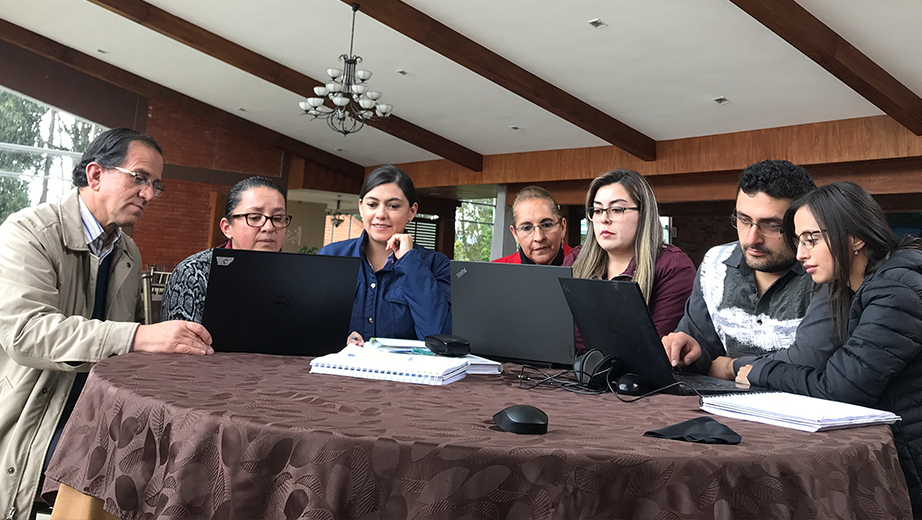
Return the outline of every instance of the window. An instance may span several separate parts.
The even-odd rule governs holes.
[[[492,242],[495,199],[476,199],[474,200],[461,200],[461,205],[456,209],[454,259],[459,260],[489,261]]]
[[[107,129],[50,106],[21,95],[13,91],[0,87],[0,221],[21,208],[45,202],[58,200],[72,189],[72,169],[89,143]]]

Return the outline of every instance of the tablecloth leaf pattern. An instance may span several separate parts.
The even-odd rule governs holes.
[[[442,388],[310,374],[307,358],[230,354],[196,357],[133,353],[104,360],[94,368],[48,471],[45,492],[50,498],[59,481],[103,501],[106,511],[129,520],[178,519],[285,519],[562,519],[637,518],[667,520],[695,518],[910,519],[908,497],[889,428],[880,426],[812,434],[730,419],[719,419],[743,436],[738,446],[717,446],[643,437],[643,432],[700,416],[696,398],[660,395],[634,404],[622,403],[612,396],[583,396],[556,389],[523,390],[518,387],[518,367],[510,365],[501,376],[475,375]],[[522,436],[502,431],[489,421],[494,413],[512,404],[533,404],[549,415],[548,434],[540,436]]]

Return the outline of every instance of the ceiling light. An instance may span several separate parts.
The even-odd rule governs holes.
[[[724,105],[730,103],[729,99],[723,96],[720,96],[713,99],[713,101],[719,105]]]
[[[608,27],[608,24],[598,18],[586,22],[588,23],[588,24],[597,29]]]
[[[397,73],[401,75],[405,76],[409,74],[408,71],[407,71],[403,69],[397,69],[396,72]]]
[[[331,129],[344,135],[360,131],[369,120],[389,117],[393,105],[380,103],[376,101],[382,96],[381,92],[369,90],[366,81],[373,75],[370,71],[357,69],[357,64],[363,61],[361,57],[353,54],[353,48],[356,14],[360,5],[352,2],[353,18],[349,54],[342,54],[339,59],[343,62],[343,69],[330,68],[326,71],[331,81],[324,86],[313,87],[317,97],[310,97],[298,104],[307,115],[326,120]],[[335,107],[324,105],[325,100],[331,102]]]
[[[509,128],[514,131],[519,131],[523,129],[520,126],[516,125],[511,125]]]

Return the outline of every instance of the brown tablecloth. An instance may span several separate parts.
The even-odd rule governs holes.
[[[520,390],[517,367],[509,364],[502,376],[473,375],[443,388],[309,373],[309,359],[238,354],[197,357],[135,353],[111,358],[95,366],[50,465],[46,490],[56,489],[58,481],[103,501],[106,511],[125,519],[173,518],[178,519],[497,518],[911,518],[910,504],[889,427],[877,426],[812,434],[722,417],[718,419],[743,436],[740,445],[697,444],[643,437],[643,432],[702,415],[696,397],[656,396],[630,405],[610,396],[584,396],[557,389]],[[489,422],[494,413],[511,404],[533,404],[550,416],[547,435],[523,436],[501,431]]]

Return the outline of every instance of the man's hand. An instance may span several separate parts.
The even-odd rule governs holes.
[[[726,356],[720,356],[713,360],[712,361],[708,375],[712,377],[733,381],[735,379],[736,375],[733,369],[734,358]]]
[[[748,378],[748,376],[752,369],[752,365],[746,365],[741,367],[735,379],[737,383],[749,385],[751,384]]]
[[[683,332],[673,332],[663,337],[662,342],[671,363],[672,367],[686,366],[690,365],[698,359],[701,355],[701,347],[695,339]]]
[[[139,351],[201,355],[213,354],[214,350],[211,346],[212,338],[209,332],[200,324],[193,322],[178,320],[173,320],[150,325],[140,325],[135,334],[133,350]]]
[[[390,250],[394,252],[396,259],[399,259],[413,248],[413,237],[408,234],[393,234],[386,244],[386,250]]]

